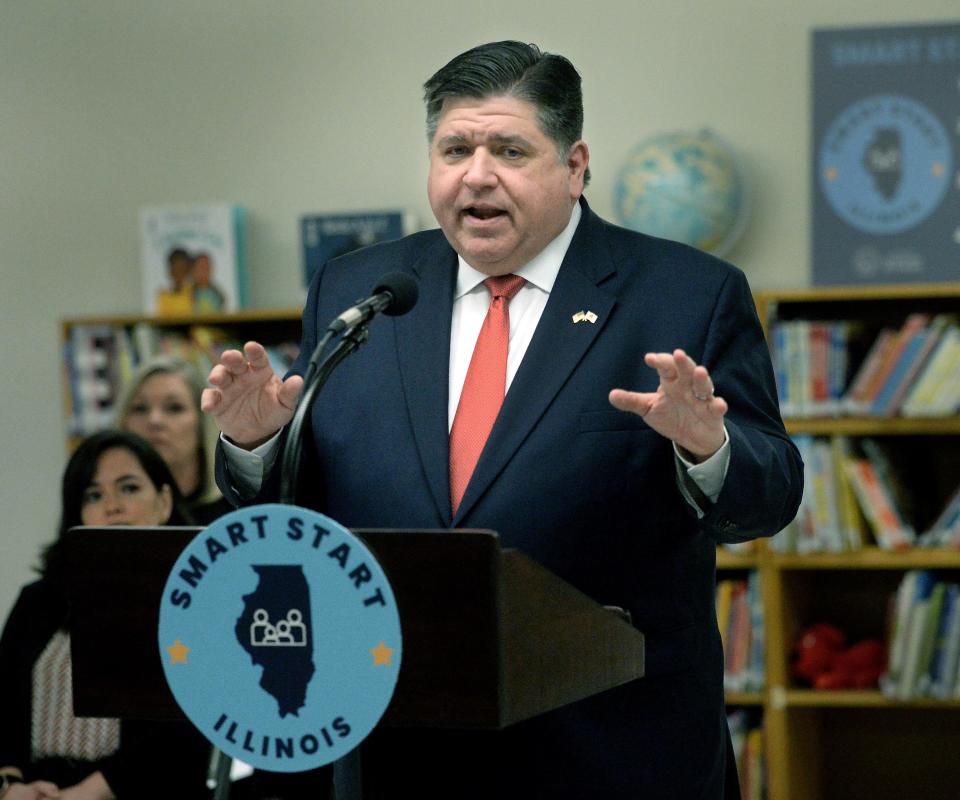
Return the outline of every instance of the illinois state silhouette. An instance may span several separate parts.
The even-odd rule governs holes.
[[[307,688],[315,672],[309,586],[300,565],[250,565],[260,580],[252,593],[243,596],[244,609],[235,626],[235,634],[242,647],[250,655],[253,665],[263,667],[259,685],[277,701],[279,717],[283,718],[289,714],[296,716],[305,703]]]

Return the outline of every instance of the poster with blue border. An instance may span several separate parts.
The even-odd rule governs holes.
[[[960,278],[960,23],[814,30],[812,40],[812,275],[814,285],[844,285],[952,282]]]

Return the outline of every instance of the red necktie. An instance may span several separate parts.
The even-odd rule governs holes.
[[[501,406],[505,395],[507,358],[510,328],[508,303],[525,283],[524,278],[511,274],[487,279],[483,283],[493,297],[474,348],[450,434],[450,486],[452,510],[455,515]]]

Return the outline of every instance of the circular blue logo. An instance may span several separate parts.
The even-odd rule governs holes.
[[[172,693],[185,714],[213,744],[227,754],[258,768],[281,772],[303,771],[330,763],[354,749],[375,727],[392,699],[401,663],[401,628],[394,597],[382,569],[364,543],[338,523],[321,514],[295,506],[267,504],[230,512],[199,533],[181,554],[167,579],[160,610],[159,645],[164,671]]]
[[[864,98],[846,108],[830,125],[821,143],[818,164],[820,186],[833,210],[856,230],[872,234],[894,234],[908,230],[928,218],[941,203],[950,184],[953,171],[953,153],[946,130],[938,118],[919,102],[900,95],[872,95]]]

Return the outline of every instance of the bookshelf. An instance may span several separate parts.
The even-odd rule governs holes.
[[[960,782],[960,699],[891,699],[878,690],[819,691],[798,686],[790,676],[790,651],[802,631],[816,622],[830,622],[845,632],[850,643],[866,637],[885,638],[888,630],[888,602],[908,570],[932,570],[949,581],[960,582],[960,550],[918,547],[893,551],[877,546],[864,521],[865,545],[840,552],[777,552],[769,541],[758,542],[751,553],[718,549],[718,581],[756,569],[760,576],[764,618],[765,686],[760,694],[727,693],[730,708],[757,704],[762,708],[767,776],[767,797],[771,800],[802,800],[838,797],[902,798],[923,795],[938,797],[955,796]],[[844,416],[839,408],[834,416],[784,418],[790,435],[858,440],[867,437],[881,441],[903,478],[903,487],[913,500],[911,511],[918,532],[931,522],[960,484],[960,415],[917,417],[868,415]],[[769,340],[775,324],[788,320],[856,320],[860,349],[851,348],[847,377],[852,379],[872,340],[884,326],[900,327],[911,313],[960,314],[960,283],[943,285],[803,289],[757,293],[757,308]]]
[[[71,449],[82,436],[112,424],[114,405],[122,386],[144,359],[160,354],[176,355],[194,364],[202,376],[206,376],[222,350],[253,339],[264,343],[280,369],[294,357],[300,340],[300,309],[266,309],[212,314],[156,317],[140,315],[75,317],[60,320],[60,341],[63,358],[63,409],[68,445]]]

